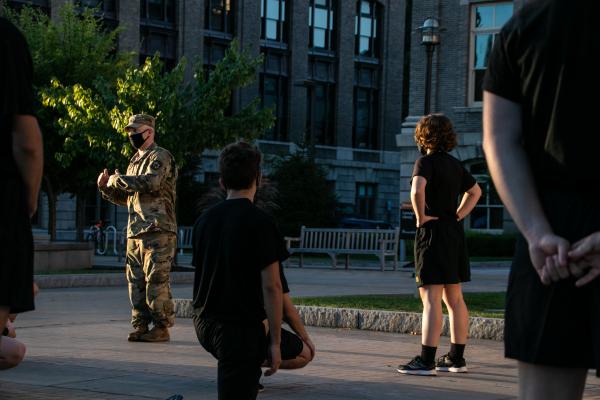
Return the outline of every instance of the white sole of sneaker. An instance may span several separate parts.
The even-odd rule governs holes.
[[[445,372],[460,373],[464,373],[468,372],[466,365],[465,367],[436,367],[436,371]]]
[[[436,376],[437,372],[434,370],[405,370],[397,369],[397,372],[404,374],[422,376]]]

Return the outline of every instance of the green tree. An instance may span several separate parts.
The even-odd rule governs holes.
[[[71,5],[67,6],[62,12],[59,22],[50,21],[30,10],[19,16],[18,21],[30,41],[42,36],[44,30],[66,32],[59,36],[65,42],[52,42],[52,48],[90,47],[99,52],[105,52],[106,57],[87,63],[87,71],[95,71],[97,63],[99,73],[81,78],[66,72],[61,76],[46,75],[43,81],[36,81],[42,108],[39,116],[51,119],[43,125],[52,127],[52,137],[46,141],[46,154],[51,167],[47,171],[55,193],[74,192],[80,199],[94,183],[98,172],[105,167],[124,169],[133,151],[127,144],[127,136],[123,129],[130,115],[137,113],[147,113],[157,116],[157,141],[172,152],[180,167],[194,167],[186,164],[207,149],[217,148],[240,138],[255,139],[274,123],[270,109],[258,110],[258,98],[233,115],[227,113],[233,91],[252,83],[262,59],[252,56],[234,41],[223,59],[209,76],[205,76],[200,64],[195,67],[194,79],[190,82],[183,79],[187,61],[183,58],[173,70],[167,72],[158,54],[139,67],[126,63],[132,56],[115,52],[116,37],[114,32],[104,32],[100,23],[88,10],[80,18]],[[67,59],[62,50],[57,50],[58,55],[43,46],[32,47],[35,67],[52,72],[54,68],[45,68],[43,57],[55,57],[56,62],[76,62]],[[94,46],[99,36],[114,46]],[[77,34],[84,38],[89,31],[96,32],[83,42]],[[105,65],[104,59],[114,63],[113,69]]]
[[[332,227],[336,225],[335,211],[337,200],[335,193],[327,184],[326,177],[326,171],[320,166],[316,164],[312,158],[303,153],[298,153],[275,162],[273,166],[273,173],[269,175],[276,185],[279,195],[277,202],[279,209],[275,210],[276,219],[284,235],[298,236],[301,226],[314,227]]]
[[[71,156],[65,156],[80,143],[69,138],[61,127],[65,122],[65,115],[52,108],[44,107],[42,94],[52,89],[52,80],[57,80],[66,85],[78,84],[82,88],[91,88],[103,82],[114,82],[119,74],[131,64],[132,53],[116,52],[119,29],[108,33],[104,28],[100,18],[94,16],[94,10],[87,9],[81,12],[68,2],[59,12],[59,20],[55,21],[36,9],[24,7],[18,14],[7,8],[1,11],[18,26],[27,39],[34,64],[34,86],[38,94],[36,114],[44,134],[45,163],[43,188],[47,195],[50,210],[49,229],[52,239],[56,238],[56,200],[60,193],[72,193],[78,195],[78,217],[80,221],[83,209],[82,194],[94,183],[89,179],[81,179],[95,169],[89,159],[90,154],[82,154],[77,152]]]

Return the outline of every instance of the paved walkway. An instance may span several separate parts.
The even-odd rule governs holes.
[[[216,363],[198,344],[190,320],[180,319],[172,330],[172,342],[164,344],[129,343],[124,339],[129,331],[129,307],[125,287],[100,288],[46,289],[39,294],[36,312],[23,314],[17,321],[19,337],[28,344],[27,360],[16,369],[0,372],[0,399],[164,399],[175,393],[183,394],[186,399],[216,399]],[[264,399],[462,399],[514,399],[516,392],[515,362],[503,359],[501,342],[474,340],[470,342],[467,350],[470,374],[446,374],[431,378],[401,376],[395,372],[395,366],[413,356],[419,347],[419,336],[391,334],[362,331],[309,328],[318,349],[317,358],[307,368],[297,371],[281,371],[273,377],[262,379],[268,389],[258,397]],[[410,276],[403,272],[305,270],[288,269],[292,292],[300,295],[360,292],[394,293],[404,291],[398,286],[409,285]],[[600,399],[600,380],[590,376],[585,399]],[[174,297],[190,297],[191,285],[176,285],[174,289]],[[447,351],[448,339],[443,337],[439,352]],[[336,287],[331,288],[333,281],[339,282]]]

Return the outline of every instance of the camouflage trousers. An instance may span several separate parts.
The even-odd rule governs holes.
[[[174,306],[170,288],[169,275],[175,254],[176,248],[176,235],[172,233],[160,232],[149,232],[127,240],[126,273],[129,289],[129,295],[132,308],[132,325],[135,327],[147,325],[152,322],[156,326],[170,327],[174,325]]]

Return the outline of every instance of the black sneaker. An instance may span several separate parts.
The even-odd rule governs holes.
[[[399,365],[397,369],[398,372],[403,374],[418,375],[429,376],[433,376],[437,375],[435,365],[434,363],[427,363],[419,356],[415,356],[409,363],[405,365]]]
[[[464,358],[457,359],[453,359],[447,354],[442,356],[437,360],[435,370],[443,372],[466,373],[467,369],[466,362]]]

